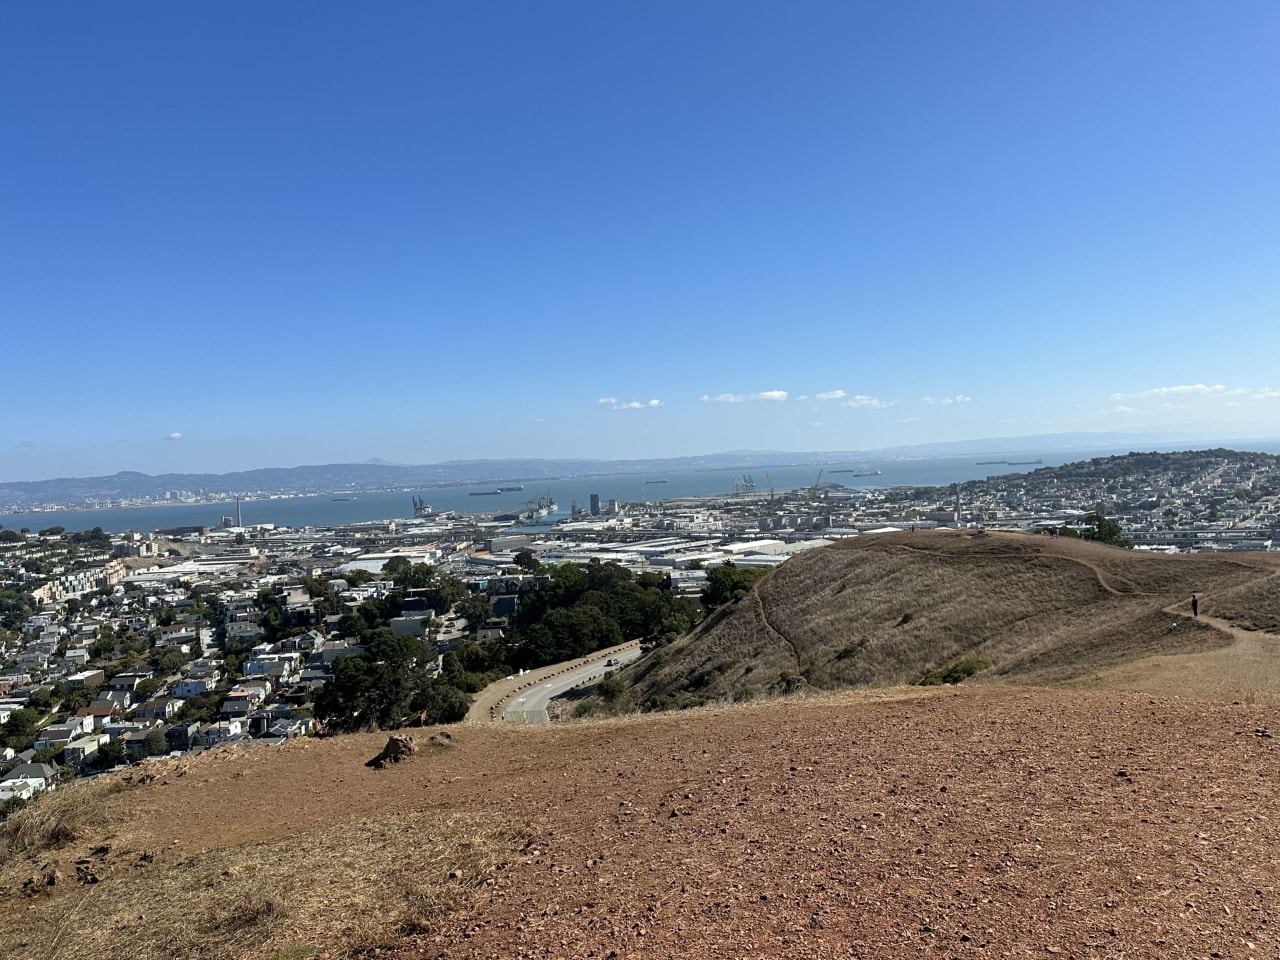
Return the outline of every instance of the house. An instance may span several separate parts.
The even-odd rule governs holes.
[[[98,689],[105,681],[105,673],[101,670],[83,670],[62,679],[59,684],[65,692],[70,693],[79,689]]]
[[[7,777],[0,780],[0,803],[10,800],[31,800],[37,792],[44,789],[43,782],[25,778]]]
[[[88,717],[93,721],[95,729],[100,729],[112,720],[120,709],[117,704],[111,702],[103,704],[97,703],[77,710],[76,717]]]
[[[189,676],[179,681],[175,686],[173,692],[174,697],[184,699],[207,694],[214,691],[220,679],[220,675],[215,672],[213,676],[199,677],[193,677]]]
[[[168,721],[177,713],[181,706],[181,701],[174,698],[162,697],[150,700],[138,706],[134,713],[135,717],[140,720],[144,719]]]
[[[99,748],[110,740],[109,736],[102,734],[98,734],[78,738],[65,746],[63,750],[63,758],[66,765],[79,768],[95,756]]]
[[[103,690],[98,693],[93,705],[98,706],[112,705],[122,711],[128,710],[133,705],[133,696],[131,692],[124,690]]]
[[[34,747],[37,751],[49,749],[60,749],[77,737],[92,731],[93,727],[93,721],[91,717],[84,717],[76,716],[62,723],[52,724],[40,730],[35,737]]]
[[[243,736],[243,723],[238,719],[229,719],[201,726],[199,736],[207,746],[214,746],[223,745],[239,739]]]
[[[153,672],[149,670],[144,670],[117,674],[107,682],[107,687],[113,691],[135,692],[140,684],[145,680],[153,679]]]
[[[169,726],[166,732],[166,740],[170,750],[188,751],[200,743],[200,725],[196,723],[185,724],[180,723]]]
[[[265,636],[265,631],[258,623],[251,621],[237,621],[226,624],[226,642],[230,645],[253,644]]]
[[[6,773],[5,780],[0,781],[0,792],[12,789],[20,792],[26,787],[30,787],[33,793],[56,787],[57,769],[50,764],[33,762],[23,762],[17,764]],[[14,785],[13,781],[20,781],[24,783]]]

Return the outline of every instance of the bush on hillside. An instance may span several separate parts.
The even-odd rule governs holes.
[[[992,665],[990,661],[982,658],[966,658],[946,667],[930,672],[920,681],[920,685],[929,685],[958,684],[984,670],[989,669]]]

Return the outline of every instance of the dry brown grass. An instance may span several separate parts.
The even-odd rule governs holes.
[[[1254,579],[1217,595],[1205,598],[1201,609],[1209,615],[1219,617],[1245,629],[1280,633],[1280,573]]]
[[[145,867],[37,904],[21,914],[11,914],[0,934],[0,955],[15,960],[89,960],[124,955],[141,960],[299,960],[326,951],[335,959],[388,943],[432,921],[469,898],[475,889],[518,856],[526,833],[473,815],[440,816],[414,812],[341,822],[267,843],[205,851],[172,863]]]
[[[91,833],[101,833],[122,813],[118,805],[110,801],[130,788],[131,783],[119,777],[106,777],[90,782],[70,785],[59,790],[43,793],[0,823],[0,869],[9,866],[19,857],[30,857],[65,847]]]
[[[1171,655],[1231,644],[1229,635],[1192,621],[1170,632],[1171,615],[1162,612],[1199,592],[1207,603],[1239,595],[1241,607],[1267,610],[1259,595],[1277,582],[1271,558],[1162,557],[1081,542],[1020,535],[943,531],[858,538],[797,556],[761,580],[754,591],[693,634],[636,667],[638,702],[660,696],[676,704],[690,695],[720,699],[742,699],[774,693],[784,672],[801,673],[810,686],[824,689],[916,683],[927,673],[969,656],[987,659],[995,665],[970,683],[1061,683],[1108,666],[1155,655]]]

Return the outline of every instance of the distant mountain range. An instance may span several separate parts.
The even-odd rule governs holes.
[[[1177,447],[1204,443],[1202,439],[1166,434],[1065,433],[1030,437],[980,439],[856,451],[821,451],[799,452],[744,450],[696,456],[626,460],[582,459],[528,459],[458,460],[426,465],[398,465],[379,460],[356,463],[267,468],[221,474],[147,474],[125,471],[108,476],[9,482],[0,482],[0,513],[17,512],[53,504],[75,508],[121,501],[163,499],[170,490],[205,497],[248,495],[303,495],[335,492],[372,492],[380,490],[599,475],[654,474],[698,470],[725,470],[901,457],[935,457],[1079,450],[1084,453]],[[1247,441],[1242,449],[1270,450],[1276,442]]]

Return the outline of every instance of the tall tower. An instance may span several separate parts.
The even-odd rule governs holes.
[[[600,516],[600,498],[599,494],[593,493],[590,496],[590,514],[593,516]]]
[[[240,499],[238,496],[236,499],[236,527],[242,527],[241,519]]]

